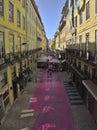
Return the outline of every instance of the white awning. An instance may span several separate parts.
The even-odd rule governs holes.
[[[52,59],[48,62],[53,63],[59,63],[61,62],[57,59]]]

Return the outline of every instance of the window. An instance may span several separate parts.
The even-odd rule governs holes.
[[[0,80],[1,88],[3,88],[7,83],[7,72],[4,72],[0,74],[0,78],[1,76]]]
[[[97,29],[95,32],[95,60],[97,60]]]
[[[10,53],[14,53],[14,35],[12,34],[10,34],[9,39],[10,49]]]
[[[12,22],[14,21],[14,7],[12,3],[10,1],[9,4],[9,21]]]
[[[16,67],[13,67],[12,70],[12,78],[13,80],[16,76]]]
[[[26,4],[26,11],[28,14],[28,4]]]
[[[22,6],[25,7],[25,0],[22,0]]]
[[[86,51],[88,51],[89,47],[89,33],[86,33]]]
[[[83,43],[82,42],[82,35],[80,35],[79,38],[79,44]]]
[[[0,0],[0,15],[3,16],[4,14],[4,0]]]
[[[74,64],[76,67],[76,59],[74,59]]]
[[[6,108],[9,104],[9,90],[8,89],[3,93],[2,98],[3,96],[4,107]]]
[[[17,10],[17,26],[20,27],[21,23],[21,16],[20,18],[21,14],[20,16],[20,12],[21,11]]]
[[[5,52],[5,48],[4,37],[4,32],[0,32],[0,58],[4,57]]]
[[[81,71],[81,62],[78,62],[78,67]]]
[[[29,21],[27,19],[27,21],[26,28],[28,32],[29,30]]]
[[[80,24],[82,24],[82,11],[80,11]]]
[[[89,0],[86,4],[86,19],[87,21],[90,17],[90,4]]]
[[[26,17],[22,16],[22,27],[24,31],[25,29],[25,18]]]
[[[77,15],[75,18],[75,27],[77,27]]]
[[[18,52],[21,52],[21,38],[22,37],[18,36]]]
[[[88,66],[86,65],[84,65],[84,72],[88,77]]]
[[[97,15],[97,0],[95,0],[95,12]]]

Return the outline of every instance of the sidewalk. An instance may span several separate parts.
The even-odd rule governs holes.
[[[0,125],[0,130],[20,130],[24,128],[32,128],[32,126],[35,122],[39,114],[38,112],[33,112],[33,113],[25,111],[23,110],[28,110],[29,106],[30,99],[33,95],[33,94],[35,87],[36,84],[32,82],[28,82],[27,87],[22,92],[20,96],[15,102],[12,107],[9,111],[9,112],[5,120],[4,120],[2,125]],[[25,117],[26,115],[26,119]]]
[[[38,116],[39,116],[39,112],[33,111],[29,111],[29,107],[30,101],[33,96],[34,91],[36,87],[36,80],[38,76],[40,71],[38,69],[37,71],[33,77],[33,81],[27,83],[27,86],[22,91],[20,95],[16,100],[11,108],[8,112],[8,113],[0,126],[0,130],[28,130],[29,127],[29,130],[32,130],[32,126],[33,126]]]
[[[82,105],[71,105],[72,114],[73,114],[74,129],[75,130],[97,130],[97,127],[92,118],[92,117],[84,104]],[[63,79],[62,80],[67,82],[68,81],[70,80],[70,76],[65,72],[62,72],[63,77],[62,75]]]

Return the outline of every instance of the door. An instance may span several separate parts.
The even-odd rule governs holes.
[[[14,100],[18,97],[18,89],[16,81],[13,81],[13,88]]]

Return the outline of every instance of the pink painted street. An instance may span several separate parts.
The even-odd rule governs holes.
[[[73,130],[73,123],[71,111],[69,102],[68,101],[67,96],[65,91],[63,81],[62,83],[60,72],[53,72],[52,76],[51,77],[47,77],[47,70],[42,70],[40,74],[39,79],[36,85],[36,90],[35,88],[34,97],[33,95],[32,100],[29,108],[40,112],[40,114],[36,122],[33,130]]]

